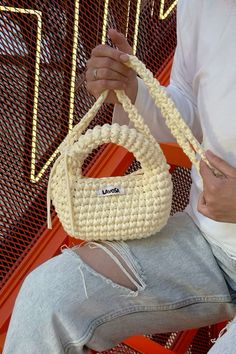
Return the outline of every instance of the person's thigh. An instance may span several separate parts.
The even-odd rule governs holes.
[[[226,253],[219,247],[216,245],[212,245],[211,247],[214,255],[220,268],[221,268],[225,276],[226,280],[230,287],[230,291],[236,303],[236,259],[232,257],[231,257]]]
[[[78,248],[64,250],[62,254],[45,263],[30,274],[24,283],[16,302],[6,343],[6,353],[22,353],[29,354],[33,352],[42,353],[86,353],[86,346],[100,351],[109,348],[131,335],[139,333],[157,333],[173,331],[191,327],[198,327],[233,317],[235,310],[225,281],[208,244],[190,218],[183,213],[170,218],[166,227],[157,234],[145,239],[104,244],[115,257],[110,257],[110,253],[102,252],[95,258],[85,255],[81,256]],[[104,259],[104,253],[116,265],[112,268]],[[97,245],[92,243],[89,252],[97,251]]]
[[[89,251],[89,256],[86,252],[82,254],[85,269],[101,278],[113,287],[118,299],[114,304],[111,300],[110,318],[101,322],[96,328],[89,342],[91,346],[98,346],[100,350],[105,348],[109,339],[110,345],[114,345],[125,337],[137,333],[156,333],[174,331],[192,327],[200,327],[233,317],[236,308],[231,302],[231,297],[223,275],[217,264],[209,245],[191,219],[185,213],[180,213],[170,218],[166,227],[157,234],[145,239],[123,242],[109,243],[111,248],[115,249],[118,260],[123,257],[125,268],[133,278],[137,281],[135,289],[119,275],[123,272],[120,267],[118,274],[112,267],[106,267],[100,257],[93,257],[93,252],[97,250],[93,243]],[[80,249],[75,249],[76,254],[80,254]],[[125,283],[126,294],[122,292]],[[134,273],[130,273],[131,265]],[[102,246],[108,246],[105,242]],[[110,303],[109,299],[104,302]],[[128,290],[132,287],[132,291]]]

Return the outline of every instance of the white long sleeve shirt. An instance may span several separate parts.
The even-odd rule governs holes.
[[[209,149],[236,168],[236,0],[179,0],[177,10],[177,46],[171,76],[170,84],[166,89],[178,108],[184,119],[191,128],[194,134],[202,143],[205,150]],[[197,211],[197,204],[199,195],[202,190],[202,183],[197,171],[193,166],[192,171],[192,184],[189,205],[186,210],[204,234],[208,241],[219,246],[232,257],[236,259],[236,224],[217,222],[204,216]],[[147,124],[158,141],[173,141],[174,139],[166,127],[163,118],[148,93],[146,88],[141,80],[139,80],[138,92],[135,104]],[[121,106],[115,105],[113,120],[122,124],[127,124],[128,119]]]

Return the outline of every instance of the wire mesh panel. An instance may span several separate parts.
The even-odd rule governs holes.
[[[116,28],[125,34],[133,48],[133,51],[155,74],[173,52],[176,40],[175,33],[175,13],[176,1],[142,0],[144,1],[122,0],[89,1],[81,0],[27,0],[0,1],[0,81],[1,157],[1,177],[0,196],[1,224],[0,239],[1,287],[5,284],[25,255],[40,236],[45,227],[46,215],[46,187],[50,166],[57,153],[57,147],[73,125],[77,123],[95,100],[86,91],[85,79],[86,61],[89,57],[93,47],[101,43],[109,43],[107,36],[107,28]],[[112,107],[104,107],[92,123],[92,126],[110,121]],[[84,168],[88,166],[94,155],[86,160]]]
[[[186,347],[186,349],[181,349],[182,345],[179,341],[177,345],[176,345],[178,338],[179,334],[178,332],[174,332],[162,334],[158,334],[150,336],[147,336],[151,339],[164,347],[174,353],[183,354],[206,354],[213,345],[212,340],[211,326],[209,327],[204,327],[199,329],[190,341],[189,345],[184,343],[183,347]],[[115,347],[109,350],[101,352],[93,353],[100,354],[98,353],[107,354],[137,354],[141,353],[137,351],[124,344],[120,344]],[[148,354],[148,349],[146,349],[144,353]],[[157,351],[158,354],[158,348]]]
[[[94,352],[97,354],[101,353],[106,354],[137,354],[138,352],[124,344],[120,344],[115,347],[109,350],[101,352]]]
[[[111,45],[107,34],[108,28],[116,28],[128,38],[134,52],[147,66],[154,73],[158,72],[172,55],[176,44],[175,21],[176,1],[168,0],[33,0],[0,1],[0,93],[1,145],[0,166],[1,175],[0,188],[0,288],[4,287],[14,271],[40,237],[46,226],[46,190],[49,171],[52,163],[57,155],[57,148],[70,129],[77,123],[94,102],[94,98],[87,93],[85,80],[86,62],[92,50],[97,44],[104,43]],[[173,201],[172,212],[182,210],[186,204],[190,180],[189,170],[177,169],[172,176],[176,187]],[[112,106],[105,106],[92,122],[91,126],[111,121]],[[152,338],[165,346],[170,347],[175,334],[156,335]],[[134,350],[122,344],[105,353],[123,353],[136,354]],[[97,150],[85,160],[84,171],[93,161]],[[199,354],[205,352],[199,349],[194,341],[189,352]],[[139,167],[135,164],[130,169]]]

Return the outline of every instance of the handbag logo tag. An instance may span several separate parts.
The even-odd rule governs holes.
[[[97,190],[97,194],[101,196],[118,195],[123,194],[125,193],[123,188],[119,186],[114,186],[108,185],[110,186],[105,186],[104,188]]]

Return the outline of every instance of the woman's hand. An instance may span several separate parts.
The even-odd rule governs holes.
[[[137,93],[137,88],[138,86],[136,74],[132,69],[128,68],[125,64],[128,60],[127,54],[131,54],[132,50],[125,37],[120,33],[115,30],[109,30],[108,34],[112,42],[116,47],[116,49],[106,45],[99,45],[92,50],[91,58],[87,62],[87,69],[86,73],[87,87],[88,91],[97,98],[105,90],[109,90],[110,92],[106,100],[107,103],[117,103],[118,101],[113,90],[124,90],[134,104]]]
[[[233,167],[225,161],[209,151],[207,151],[206,156],[212,167],[221,172],[223,176],[216,176],[213,172],[204,161],[200,161],[200,171],[203,181],[203,192],[199,198],[198,207],[198,211],[209,218],[221,222],[236,223],[236,168]]]

